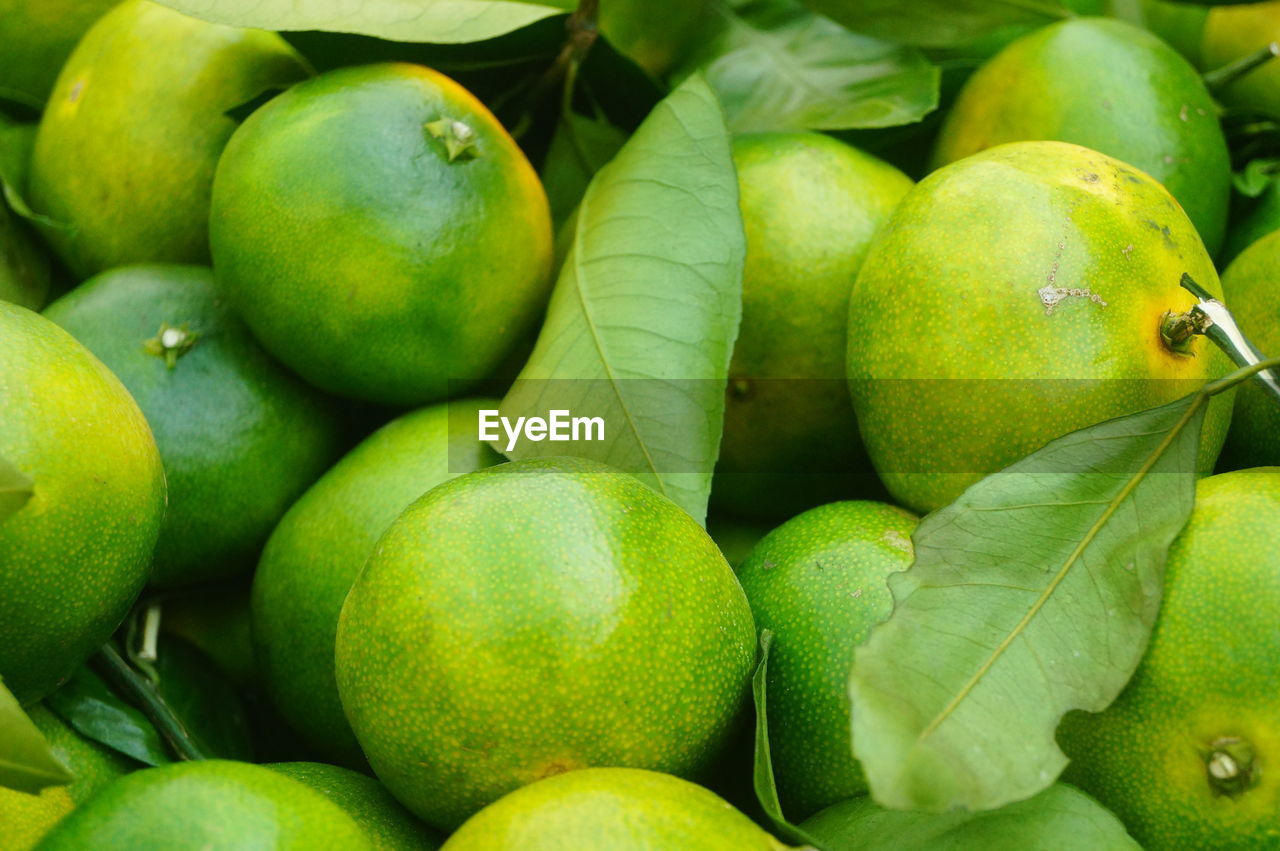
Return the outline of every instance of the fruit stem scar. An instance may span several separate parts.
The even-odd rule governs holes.
[[[480,156],[475,143],[475,134],[471,126],[460,120],[442,117],[423,126],[431,136],[445,144],[448,162],[453,162],[460,159],[470,159]]]
[[[1186,313],[1199,315],[1194,316],[1195,333],[1203,334],[1223,350],[1236,365],[1246,367],[1261,363],[1265,358],[1243,333],[1234,317],[1225,305],[1202,287],[1188,274],[1184,273],[1179,284],[1200,301]],[[1256,378],[1276,400],[1280,403],[1280,383],[1273,369],[1265,369],[1256,373]],[[1161,334],[1167,345],[1171,342],[1165,335],[1166,325],[1171,315],[1167,312],[1162,319]]]
[[[177,326],[162,323],[155,337],[145,341],[143,345],[146,352],[151,355],[163,358],[168,369],[172,370],[179,359],[193,348],[199,337],[199,333],[190,329],[187,323]]]
[[[1255,761],[1255,751],[1250,743],[1235,737],[1223,737],[1212,742],[1203,756],[1206,768],[1206,779],[1215,795],[1237,797],[1253,786],[1256,780]]]

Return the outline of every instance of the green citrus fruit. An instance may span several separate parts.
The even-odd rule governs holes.
[[[1071,761],[1064,776],[1113,810],[1147,849],[1259,849],[1280,847],[1280,707],[1275,684],[1280,681],[1280,655],[1276,654],[1280,591],[1280,468],[1270,467],[1223,474],[1200,481],[1192,517],[1170,549],[1161,610],[1146,655],[1123,693],[1102,714],[1069,713],[1058,730],[1059,742]]]
[[[1072,144],[1030,141],[997,147],[932,173],[906,196],[873,246],[855,284],[851,300],[848,369],[858,423],[874,465],[897,501],[919,511],[933,510],[954,500],[967,486],[1025,456],[1060,435],[1117,416],[1172,401],[1231,368],[1225,357],[1203,338],[1191,340],[1183,353],[1164,343],[1161,333],[1167,311],[1187,311],[1196,299],[1179,285],[1184,273],[1215,294],[1220,292],[1216,272],[1194,229],[1173,198],[1153,179],[1114,159]],[[1212,402],[1203,432],[1201,470],[1211,470],[1228,424],[1231,401],[1225,394]]]
[[[434,486],[455,476],[497,463],[502,458],[476,439],[477,410],[497,407],[497,400],[458,400],[405,414],[374,433],[341,460],[295,503],[274,531],[262,555],[254,580],[252,602],[253,634],[264,681],[282,715],[317,749],[350,765],[364,760],[341,708],[334,671],[334,642],[343,601],[381,534],[411,504]]]
[[[6,46],[0,54],[0,96],[14,98],[36,108],[43,105],[53,87],[59,71],[82,34],[102,15],[115,5],[117,0],[0,0],[0,43]]]
[[[457,83],[427,68],[406,64],[382,64],[336,70],[297,86],[256,111],[235,134],[219,166],[214,188],[211,240],[219,281],[265,347],[310,382],[338,394],[392,404],[421,404],[456,393],[466,380],[485,378],[533,324],[546,299],[551,249],[550,217],[545,192],[521,150],[485,107]]]
[[[394,799],[378,781],[364,774],[337,766],[311,762],[273,763],[267,767],[322,793],[349,814],[363,828],[375,851],[426,851],[439,848],[441,840]]]
[[[325,470],[340,450],[341,431],[333,405],[265,354],[214,286],[212,273],[204,267],[157,265],[118,268],[95,277],[51,305],[44,314],[69,332],[113,370],[137,400],[156,437],[169,482],[169,506],[154,558],[152,584],[163,588],[208,581],[244,571],[290,504]]]
[[[1208,70],[1223,67],[1280,39],[1280,0],[1211,9],[1205,22],[1200,49],[1201,65]],[[1224,104],[1280,117],[1280,62],[1274,58],[1214,93]]]
[[[65,226],[45,229],[45,234],[69,268],[81,278],[113,266],[147,262],[208,262],[207,230],[210,189],[218,156],[237,125],[226,113],[274,85],[286,85],[306,75],[301,59],[274,33],[233,28],[196,20],[146,0],[126,0],[100,19],[83,38],[63,68],[43,116],[35,143],[28,189],[32,207]]]
[[[942,814],[895,810],[879,806],[869,797],[847,800],[831,806],[804,822],[801,827],[830,851],[864,848],[891,848],[895,851],[1025,851],[1029,849],[1052,849],[1056,851],[1140,851],[1140,846],[1128,835],[1122,823],[1101,805],[1070,785],[1058,783],[1030,798],[989,811],[971,812],[959,810]]]
[[[554,776],[514,791],[473,816],[443,846],[448,851],[567,851],[590,848],[606,848],[612,851],[780,851],[786,847],[718,796],[704,788],[672,776],[651,771],[623,768],[595,768]]]
[[[335,662],[342,705],[372,767],[397,797],[432,826],[451,830],[479,809],[519,786],[565,770],[605,765],[650,768],[687,776],[707,770],[740,716],[754,657],[754,628],[745,595],[713,542],[686,512],[630,476],[585,459],[549,458],[499,465],[440,484],[406,510],[382,536],[345,602],[338,628]]]
[[[29,498],[18,512],[0,521],[0,675],[22,703],[34,702],[57,686],[116,629],[145,582],[165,506],[165,483],[158,450],[142,413],[116,377],[73,338],[46,319],[17,306],[0,301],[0,471],[9,486],[30,491]]]
[[[114,781],[68,815],[37,847],[43,851],[72,851],[146,851],[185,848],[207,851],[241,851],[245,849],[272,849],[276,851],[313,851],[317,849],[373,849],[360,827],[346,812],[319,792],[267,768],[246,763],[220,760],[199,760],[140,770]]]
[[[740,136],[733,144],[747,244],[743,283],[743,315],[730,369],[723,438],[713,494],[716,506],[741,515],[787,517],[816,504],[866,492],[873,475],[860,441],[844,379],[849,291],[874,236],[912,184],[898,169],[829,137],[814,133],[775,133]]]
[[[985,64],[967,82],[946,119],[934,154],[939,166],[1003,143],[1027,140],[1054,140],[1084,145],[1137,167],[1165,185],[1186,211],[1212,255],[1221,245],[1225,229],[1230,185],[1230,161],[1215,105],[1198,74],[1184,58],[1154,35],[1123,22],[1098,18],[1081,18],[1047,26],[1017,40]]]
[[[910,567],[913,557],[911,537],[917,521],[913,515],[883,503],[850,501],[828,504],[802,513],[766,535],[738,570],[758,627],[775,633],[769,660],[767,685],[770,743],[775,779],[784,811],[793,819],[803,818],[832,803],[867,792],[867,784],[851,750],[848,680],[855,647],[866,639],[872,626],[886,619],[894,607],[886,576]]]

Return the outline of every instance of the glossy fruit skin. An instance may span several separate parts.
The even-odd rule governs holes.
[[[375,851],[431,851],[440,847],[441,840],[394,799],[376,779],[346,768],[315,762],[271,763],[268,768],[293,779],[323,794],[349,814],[365,832]]]
[[[147,0],[126,0],[101,18],[83,38],[63,68],[42,119],[35,144],[28,189],[32,207],[68,227],[44,229],[45,235],[72,272],[82,278],[114,266],[150,262],[203,263],[208,261],[208,214],[211,184],[219,155],[237,124],[225,114],[273,85],[287,85],[306,76],[304,61],[275,33],[222,26],[191,18]]]
[[[19,97],[34,107],[42,105],[51,92],[60,69],[82,35],[100,16],[117,4],[117,0],[0,0],[0,43],[6,46],[0,57],[0,88],[10,95]]]
[[[1280,680],[1280,657],[1276,653],[1280,593],[1280,468],[1268,467],[1222,474],[1200,481],[1192,517],[1170,549],[1162,608],[1146,654],[1125,691],[1101,714],[1069,713],[1058,728],[1058,741],[1071,760],[1064,777],[1096,797],[1123,820],[1138,841],[1152,851],[1169,848],[1249,849],[1280,845],[1280,776],[1273,769],[1280,754],[1280,709],[1274,685]],[[1236,796],[1214,794],[1205,759],[1222,738],[1239,738],[1255,751],[1255,784]]]
[[[383,535],[345,602],[338,629],[336,659],[339,690],[351,726],[378,776],[401,801],[431,825],[448,831],[491,802],[519,786],[566,770],[605,765],[655,769],[688,776],[705,772],[741,716],[755,654],[755,632],[745,595],[713,542],[688,514],[635,479],[596,462],[567,457],[511,462],[456,478],[433,489],[402,514]]]
[[[1195,69],[1160,38],[1123,22],[1098,18],[1080,18],[1045,27],[1019,39],[983,66],[969,79],[944,124],[933,158],[939,167],[999,144],[1027,140],[1054,140],[1084,145],[1136,167],[1164,184],[1186,211],[1211,255],[1216,253],[1224,237],[1230,186],[1230,160],[1214,104]]]
[[[155,553],[151,585],[168,588],[221,579],[245,571],[288,506],[339,456],[342,435],[334,403],[302,382],[266,354],[227,305],[207,267],[154,265],[117,268],[96,276],[50,306],[45,313],[103,361],[129,389],[146,416],[157,441],[169,483],[169,506]],[[162,327],[183,328],[197,335],[193,346],[169,367],[164,356],[147,351],[146,342],[157,338]]]
[[[497,409],[497,399],[455,400],[411,412],[393,420],[355,447],[297,501],[277,527],[264,550],[254,578],[251,607],[254,639],[264,682],[281,714],[318,750],[347,764],[360,765],[364,758],[343,712],[334,672],[334,642],[343,601],[382,533],[405,509],[430,489],[453,477],[497,463],[504,459],[477,439],[477,412],[482,408]]]
[[[666,848],[694,851],[780,851],[784,846],[721,798],[702,787],[670,775],[630,768],[590,768],[553,776],[513,792],[476,814],[452,835],[444,845],[446,851],[572,851],[589,848],[606,848],[612,851],[659,851]]]
[[[397,405],[421,404],[459,393],[465,382],[486,377],[533,324],[548,295],[552,227],[545,192],[524,154],[484,106],[454,81],[421,66],[391,63],[339,69],[299,85],[256,111],[235,134],[220,164],[214,190],[210,237],[219,281],[264,346],[311,383],[340,395]],[[448,160],[445,144],[424,126],[444,118],[461,121],[474,132],[474,155]]]
[[[322,794],[265,767],[221,759],[174,763],[135,772],[110,783],[61,822],[38,846],[39,851],[118,851],[146,851],[196,847],[205,851],[236,851],[253,848],[305,851],[330,848],[370,851],[373,847],[353,819]]]
[[[713,492],[715,506],[743,516],[789,517],[807,508],[847,496],[864,495],[877,484],[858,436],[844,378],[849,291],[873,238],[913,182],[894,167],[830,137],[815,133],[771,133],[740,136],[733,142],[747,246],[743,285],[743,316],[733,354],[726,400],[724,434]]]
[[[1259,49],[1280,38],[1280,0],[1211,10],[1205,23],[1201,44],[1201,64],[1207,70],[1222,67]],[[1280,63],[1273,59],[1216,93],[1225,105],[1239,107],[1280,117]]]
[[[1280,230],[1260,239],[1233,261],[1223,274],[1222,285],[1225,299],[1245,334],[1260,351],[1271,357],[1280,351],[1280,298],[1277,294],[1277,276],[1280,272]],[[1227,470],[1251,467],[1280,465],[1280,407],[1274,397],[1254,380],[1238,388],[1231,425],[1222,454],[1219,468]]]
[[[28,715],[45,738],[55,758],[69,770],[75,780],[66,786],[48,787],[35,796],[9,789],[0,789],[0,823],[5,851],[27,851],[77,804],[85,800],[105,784],[137,767],[133,761],[79,735],[42,705],[38,704],[27,709]]]
[[[768,534],[753,550],[738,572],[759,629],[773,631],[767,683],[771,751],[775,777],[784,813],[798,821],[831,804],[867,792],[867,783],[851,751],[848,680],[855,647],[863,642],[873,626],[889,617],[894,603],[886,581],[889,574],[907,569],[913,560],[912,535],[918,518],[893,506],[871,501],[848,501],[819,506],[792,519]]]
[[[54,689],[106,639],[124,617],[147,578],[165,504],[165,480],[155,441],[140,410],[116,377],[72,337],[38,314],[0,301],[0,453],[34,484],[34,494],[22,509],[0,524],[0,675],[22,704],[32,703]]]
[[[950,503],[971,483],[1014,462],[1058,436],[1110,418],[1172,401],[1231,368],[1209,341],[1196,339],[1188,356],[1165,347],[1159,333],[1165,311],[1187,311],[1196,300],[1178,284],[1185,272],[1214,294],[1220,293],[1216,272],[1192,226],[1171,196],[1155,181],[1119,161],[1081,147],[1057,142],[1028,142],[1000,146],[934,172],[907,195],[877,239],[857,279],[851,301],[848,371],[861,433],[878,472],[899,503],[922,513]],[[1202,435],[1201,471],[1211,471],[1229,422],[1231,401],[1224,394],[1210,405]]]

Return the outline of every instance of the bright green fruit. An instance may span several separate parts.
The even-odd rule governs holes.
[[[427,827],[418,821],[376,780],[364,774],[336,766],[311,762],[274,763],[267,767],[322,793],[349,814],[364,830],[375,851],[412,851],[416,849],[437,849],[441,842]]]
[[[332,403],[286,371],[260,348],[214,286],[212,273],[204,267],[156,265],[118,268],[95,277],[47,308],[46,316],[66,329],[116,373],[137,400],[155,435],[169,481],[169,507],[155,552],[152,585],[170,587],[213,580],[244,571],[289,505],[325,470],[340,450],[341,433]]]
[[[29,485],[30,498],[18,512],[0,521],[0,676],[23,704],[34,702],[57,686],[115,630],[145,583],[165,506],[165,482],[158,449],[141,411],[115,376],[72,337],[42,316],[0,301],[0,472],[11,466],[21,478],[5,473],[5,489]]]
[[[747,244],[743,286],[743,316],[731,363],[723,439],[713,494],[715,506],[746,516],[788,517],[809,507],[852,495],[865,495],[874,476],[860,442],[844,379],[849,291],[873,238],[912,183],[898,169],[829,137],[814,133],[740,136],[733,144]]]
[[[1121,696],[1102,714],[1069,713],[1058,730],[1059,742],[1071,761],[1064,776],[1111,808],[1149,851],[1170,849],[1256,849],[1280,847],[1280,694],[1280,656],[1276,653],[1280,607],[1280,468],[1270,467],[1228,473],[1200,481],[1192,517],[1170,549],[1161,610],[1145,657]]]
[[[913,556],[911,538],[917,519],[908,513],[883,503],[850,501],[821,506],[797,516],[765,536],[738,571],[758,628],[772,630],[775,636],[769,661],[767,687],[771,753],[775,777],[784,812],[798,820],[845,798],[867,793],[867,784],[851,751],[848,679],[855,647],[865,640],[872,626],[888,618],[894,604],[885,578],[910,566]]]
[[[611,0],[600,5],[599,26],[608,42],[653,75],[660,77],[672,69],[696,41],[712,13],[711,3],[706,0]]]
[[[45,234],[71,270],[81,278],[114,266],[145,262],[208,262],[207,230],[210,189],[219,155],[237,124],[226,113],[272,86],[286,85],[306,75],[302,60],[274,33],[233,28],[196,20],[146,0],[126,0],[99,20],[83,38],[63,68],[42,119],[35,146],[28,189],[33,208],[66,226],[45,229]]]
[[[1210,70],[1225,66],[1280,39],[1280,0],[1212,9],[1205,23],[1200,49],[1201,65]],[[1226,105],[1280,117],[1280,61],[1272,59],[1214,94]]]
[[[513,792],[471,817],[445,844],[446,851],[577,851],[594,848],[617,851],[779,851],[786,847],[709,790],[679,778],[651,771],[622,768],[594,768],[553,776]]]
[[[1216,272],[1194,229],[1172,197],[1156,181],[1121,162],[1085,148],[1057,142],[1027,142],[994,148],[932,173],[905,197],[876,241],[857,279],[851,301],[848,370],[860,429],[875,467],[898,502],[924,512],[952,502],[967,486],[1021,458],[1062,434],[1117,416],[1175,400],[1231,366],[1210,342],[1196,338],[1184,354],[1165,345],[1160,332],[1166,311],[1186,312],[1196,301],[1179,283],[1185,273],[1215,294],[1220,292]],[[1200,468],[1211,471],[1228,424],[1231,401],[1225,394],[1211,404],[1204,427]]]
[[[74,779],[68,786],[46,788],[37,796],[0,787],[0,846],[7,851],[27,851],[72,809],[110,781],[134,769],[136,764],[114,752],[79,735],[40,704],[28,709],[28,715],[44,736],[55,758],[66,767]]]
[[[294,88],[255,112],[234,135],[219,166],[214,188],[211,240],[218,279],[265,347],[313,384],[342,395],[399,405],[419,404],[454,395],[466,381],[486,377],[533,324],[546,299],[551,249],[551,224],[546,194],[524,154],[488,110],[459,84],[429,69],[409,64],[382,64],[335,70]]]
[[[49,95],[61,67],[84,32],[119,0],[0,0],[0,43],[5,47],[0,53],[0,96],[15,99],[34,107],[42,106]]]
[[[318,849],[373,849],[355,820],[321,793],[267,768],[246,763],[218,760],[175,763],[138,771],[112,782],[66,817],[37,847],[42,851],[168,851],[172,849],[199,849],[203,851],[241,851],[255,849],[278,851],[314,851]]]
[[[881,807],[867,797],[844,801],[827,808],[800,825],[828,851],[854,851],[858,849],[891,848],[895,851],[1024,851],[1031,848],[1058,851],[1141,851],[1140,847],[1127,833],[1121,821],[1091,798],[1067,784],[1059,783],[1028,799],[985,812],[956,811],[940,814],[895,810]]]
[[[1239,221],[1234,222],[1223,250],[1221,257],[1223,263],[1230,263],[1242,252],[1261,238],[1280,229],[1280,182],[1273,182],[1252,205]]]
[[[252,609],[254,639],[265,682],[280,712],[319,750],[350,765],[364,760],[342,710],[335,681],[333,648],[343,601],[381,534],[412,502],[443,481],[502,461],[500,456],[477,439],[477,412],[482,408],[497,409],[497,400],[457,400],[418,410],[392,421],[362,442],[319,480],[288,512],[267,543],[254,578]]]
[[[596,463],[564,457],[505,463],[440,484],[406,510],[382,536],[347,598],[338,627],[336,665],[342,705],[371,764],[388,788],[414,812],[439,829],[452,829],[482,807],[521,785],[567,770],[604,765],[650,768],[687,776],[705,772],[739,719],[754,658],[754,627],[743,591],[711,539],[688,514],[632,477]]]
[[[946,120],[935,151],[934,161],[940,166],[1003,143],[1027,140],[1055,140],[1083,145],[1135,166],[1163,183],[1184,208],[1212,255],[1221,245],[1225,229],[1230,185],[1230,161],[1215,105],[1194,67],[1154,35],[1123,22],[1098,18],[1082,18],[1051,25],[1020,38],[979,69],[966,84]]]
[[[1280,230],[1267,236],[1252,245],[1227,268],[1222,279],[1223,295],[1245,334],[1266,356],[1280,356],[1280,292],[1277,287],[1280,270]],[[1222,466],[1227,469],[1280,465],[1280,403],[1255,380],[1238,389],[1231,426],[1222,452]]]

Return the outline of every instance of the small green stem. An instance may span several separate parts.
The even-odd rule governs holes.
[[[1251,378],[1264,371],[1280,367],[1280,357],[1263,360],[1241,368],[1204,386],[1201,391],[1210,396],[1219,394]]]
[[[142,711],[168,743],[178,758],[184,760],[196,760],[210,758],[196,743],[181,721],[174,713],[156,689],[154,683],[134,670],[121,656],[112,642],[108,641],[100,649],[94,658],[95,667],[104,678]]]
[[[1280,55],[1280,42],[1273,42],[1252,53],[1231,62],[1219,68],[1203,73],[1203,80],[1207,88],[1213,91],[1220,90],[1233,83]]]

